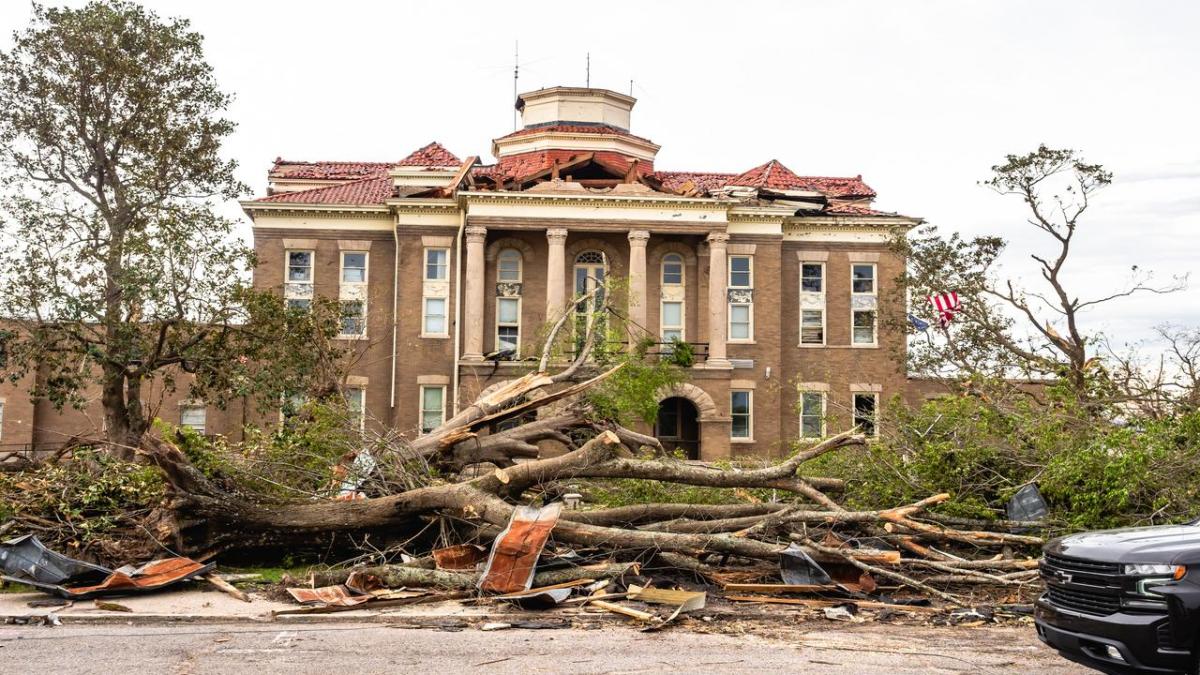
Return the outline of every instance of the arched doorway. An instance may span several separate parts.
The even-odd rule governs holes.
[[[699,415],[696,406],[689,399],[673,395],[660,402],[654,431],[654,435],[668,452],[681,451],[689,459],[695,460],[700,458],[700,440]]]

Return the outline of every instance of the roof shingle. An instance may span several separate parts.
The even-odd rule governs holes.
[[[348,205],[380,205],[393,196],[394,190],[391,178],[385,176],[349,181],[335,185],[298,191],[279,193],[254,200],[259,202],[280,203]]]
[[[462,164],[462,160],[449,151],[439,143],[434,141],[421,148],[417,149],[408,156],[396,164],[400,166],[413,166],[456,167]]]

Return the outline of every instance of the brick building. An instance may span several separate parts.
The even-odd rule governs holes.
[[[686,384],[664,393],[655,435],[705,460],[738,455],[778,456],[791,440],[847,429],[855,420],[874,423],[886,399],[905,392],[904,334],[886,329],[879,317],[904,262],[889,253],[886,242],[895,227],[911,227],[919,221],[871,208],[875,192],[858,177],[803,177],[774,159],[740,174],[657,170],[658,145],[629,131],[633,98],[609,90],[557,87],[523,94],[517,101],[523,128],[492,141],[493,164],[460,158],[434,142],[393,163],[276,161],[269,173],[268,195],[241,204],[253,223],[257,287],[277,290],[296,306],[319,294],[340,298],[348,312],[342,329],[358,355],[345,389],[350,400],[364,409],[367,423],[415,432],[441,421],[478,392],[525,372],[545,321],[600,278],[626,277],[628,323],[668,342],[674,337],[693,344],[697,357]],[[236,415],[175,405],[211,432],[236,433]]]

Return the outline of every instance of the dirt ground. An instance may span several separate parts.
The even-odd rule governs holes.
[[[701,633],[678,629],[649,634],[623,627],[565,630],[512,629],[485,631],[477,627],[413,629],[377,623],[346,623],[282,626],[240,623],[167,626],[111,625],[106,626],[4,627],[0,630],[0,659],[6,672],[112,673],[143,672],[187,674],[226,673],[329,673],[459,672],[469,668],[494,673],[639,673],[662,672],[719,673],[759,671],[833,673],[1004,673],[1033,672],[1049,675],[1087,673],[1041,645],[1027,627],[930,627],[875,624],[827,625],[806,632],[781,630],[766,636],[754,634]]]

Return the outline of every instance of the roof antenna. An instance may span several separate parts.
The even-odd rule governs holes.
[[[588,52],[586,56],[586,72],[585,87],[590,88],[590,52]]]
[[[513,129],[517,131],[517,112],[516,103],[518,95],[519,56],[519,41],[514,41],[514,67],[513,104]]]
[[[634,87],[634,81],[632,78],[630,81],[630,97],[634,96],[633,95]]]

